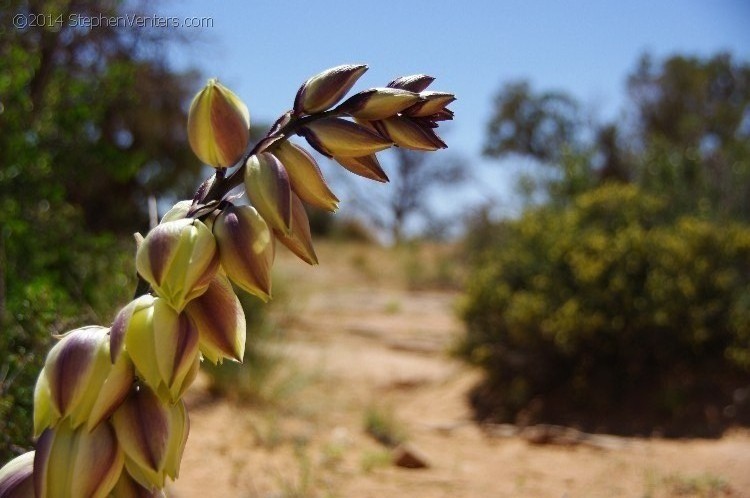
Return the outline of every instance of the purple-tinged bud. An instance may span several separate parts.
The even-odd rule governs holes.
[[[298,133],[305,138],[312,147],[322,154],[328,157],[360,157],[381,151],[393,145],[392,141],[359,124],[340,118],[324,118],[315,121],[300,129]]]
[[[326,70],[308,79],[300,88],[297,93],[294,104],[294,113],[299,114],[311,114],[327,110],[341,100],[368,68],[366,65],[340,65]]]
[[[434,133],[431,128],[407,117],[399,116],[395,116],[387,119],[375,122],[374,124],[383,135],[389,137],[397,146],[414,150],[428,151],[432,151],[447,147],[447,145]]]
[[[125,350],[133,362],[138,376],[156,392],[165,401],[174,402],[179,399],[195,378],[199,367],[199,336],[197,328],[192,319],[185,313],[177,313],[162,299],[147,295],[140,297],[127,306],[118,314],[112,329],[112,348],[116,350],[122,347],[115,345],[124,343]]]
[[[112,424],[125,455],[125,467],[132,478],[142,486],[150,490],[164,488],[165,477],[177,478],[180,462],[189,430],[189,422],[184,403],[180,400],[173,404],[165,403],[147,386],[141,385],[131,391],[129,396],[112,416]]]
[[[226,276],[218,273],[205,293],[188,304],[185,311],[194,320],[199,332],[199,348],[204,357],[213,363],[221,363],[224,358],[241,362],[244,355],[246,336],[246,322],[244,312],[240,302],[233,290],[231,284]]]
[[[412,117],[427,117],[435,115],[444,110],[446,106],[456,100],[455,96],[453,94],[442,92],[424,92],[419,95],[424,99],[422,101],[416,103],[410,107],[404,110],[403,114]]]
[[[269,153],[261,153],[250,157],[246,164],[244,182],[247,195],[253,205],[269,225],[277,229],[288,233],[291,229],[291,186],[289,176],[283,165],[276,157]]]
[[[388,83],[387,87],[406,90],[417,93],[424,91],[434,80],[434,77],[422,74],[416,74],[418,75],[403,76],[395,79]]]
[[[275,249],[272,234],[266,222],[258,213],[256,209],[250,206],[229,206],[223,210],[214,223],[214,233],[217,241],[222,266],[230,280],[240,288],[266,301],[270,298],[271,290],[271,271],[275,254]]]
[[[0,498],[34,498],[33,467],[35,452],[31,451],[18,456],[13,459],[0,469]]]
[[[121,474],[125,458],[114,432],[109,423],[101,423],[92,432],[82,427],[74,429],[68,424],[64,422],[53,429],[46,429],[38,439],[34,460],[34,480],[35,496],[52,498],[61,497],[90,497],[103,498],[108,496]]]
[[[373,88],[356,94],[349,98],[337,108],[338,111],[349,114],[349,115],[358,119],[369,120],[378,120],[393,116],[405,109],[419,102],[421,98],[419,94],[402,89],[392,88]]]
[[[214,79],[210,79],[202,91],[196,95],[191,104],[188,117],[188,134],[189,142],[193,151],[201,161],[216,168],[224,168],[232,166],[237,162],[245,151],[249,142],[249,134],[250,120],[247,107],[234,93]]]
[[[204,293],[218,268],[218,258],[215,242],[210,230],[198,219],[180,219],[163,223],[157,226],[148,233],[136,253],[136,267],[139,274],[150,284],[157,295],[165,300],[177,311],[181,311],[188,301]]]
[[[283,165],[288,174],[292,190],[305,202],[321,209],[332,212],[337,210],[339,200],[330,190],[314,158],[302,148],[288,141],[283,141],[274,149],[273,153]]]
[[[376,156],[372,154],[367,156],[357,157],[336,157],[335,160],[342,166],[349,171],[362,177],[384,183],[388,182],[389,180],[385,172],[380,165]]]
[[[34,396],[34,431],[37,436],[46,428],[55,426],[62,420],[66,418],[73,429],[93,419],[98,423],[119,405],[133,380],[133,370],[127,359],[123,357],[114,367],[110,360],[110,337],[106,328],[93,326],[74,330],[66,334],[50,351],[36,384]]]
[[[292,200],[293,220],[291,237],[274,230],[275,237],[280,241],[291,251],[301,259],[311,265],[318,265],[318,260],[313,247],[308,217],[303,204],[299,198],[293,194]]]

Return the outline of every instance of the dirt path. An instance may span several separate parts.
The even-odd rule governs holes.
[[[444,353],[461,329],[454,312],[456,293],[405,290],[403,261],[384,250],[324,245],[318,249],[324,266],[311,269],[282,256],[280,278],[292,299],[282,321],[288,336],[283,350],[306,385],[274,411],[211,401],[198,385],[190,395],[191,432],[179,480],[169,488],[171,496],[180,497],[447,497],[621,497],[712,496],[750,497],[750,434],[737,432],[717,441],[691,440],[679,441],[603,438],[571,445],[534,445],[507,427],[495,428],[490,434],[473,424],[464,398],[479,376]],[[407,439],[409,445],[430,464],[428,469],[412,470],[391,465],[392,450],[379,443],[363,430],[368,417]]]

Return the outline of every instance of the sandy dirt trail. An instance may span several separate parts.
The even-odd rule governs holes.
[[[323,245],[319,249],[322,265],[311,269],[282,254],[277,263],[289,304],[281,321],[286,339],[282,347],[296,373],[305,379],[304,386],[273,410],[212,399],[199,382],[189,394],[191,429],[179,480],[168,487],[169,495],[181,498],[231,497],[262,498],[307,497],[436,497],[467,498],[502,497],[623,497],[712,496],[750,497],[750,433],[736,431],[719,440],[670,440],[600,437],[577,444],[534,445],[509,427],[497,427],[488,432],[472,422],[465,395],[480,376],[445,353],[462,329],[455,315],[457,292],[406,290],[402,265],[394,263],[387,250]],[[364,417],[374,412],[390,414],[412,449],[425,458],[430,468],[416,470],[397,467],[391,463],[392,451],[364,432]]]

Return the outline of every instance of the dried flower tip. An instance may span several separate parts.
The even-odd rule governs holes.
[[[247,107],[233,92],[221,84],[215,79],[211,79],[205,87],[196,95],[191,104],[188,117],[188,138],[192,149],[201,161],[216,168],[233,166],[240,158],[249,144],[249,133],[250,119]]]
[[[321,209],[332,212],[336,211],[339,200],[330,190],[314,158],[304,149],[288,141],[284,141],[275,148],[273,153],[282,163],[288,174],[292,190],[305,202]]]
[[[322,154],[328,157],[358,157],[372,154],[390,147],[393,143],[389,140],[372,131],[366,127],[340,118],[325,118],[313,122],[302,128],[298,133],[304,137],[312,147]]]
[[[367,156],[357,157],[336,157],[335,160],[342,166],[349,171],[362,177],[384,183],[388,182],[389,180],[385,172],[380,165],[376,156],[372,154]]]
[[[423,74],[415,74],[417,75],[403,76],[395,79],[388,83],[387,87],[406,90],[417,93],[424,91],[434,80],[434,77]]]
[[[378,120],[393,116],[420,101],[421,97],[416,93],[405,90],[393,88],[373,88],[354,95],[348,99],[336,109],[342,112],[346,113],[356,118],[366,120]]]
[[[270,298],[271,290],[271,270],[275,255],[275,251],[272,234],[264,218],[260,216],[256,209],[250,206],[229,206],[218,216],[214,225],[214,231],[219,248],[221,264],[230,280],[242,289],[261,298],[266,301]]]
[[[294,113],[299,114],[311,114],[327,110],[341,100],[368,68],[366,65],[340,65],[326,70],[308,79],[300,88],[297,93],[294,104]]]
[[[274,231],[276,238],[282,242],[285,246],[302,260],[311,265],[318,265],[318,260],[312,242],[312,238],[309,225],[309,220],[303,204],[299,198],[293,194],[292,201],[293,214],[292,235],[288,236],[278,231]]]

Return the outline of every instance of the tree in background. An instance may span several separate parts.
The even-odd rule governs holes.
[[[184,196],[196,181],[201,165],[189,152],[184,127],[187,105],[196,74],[172,72],[163,59],[164,46],[178,34],[175,30],[130,30],[123,26],[86,29],[55,22],[74,12],[82,16],[124,15],[123,1],[77,1],[6,1],[0,10],[0,57],[4,68],[0,83],[0,330],[0,458],[4,459],[29,443],[33,384],[52,335],[91,321],[105,322],[128,293],[128,262],[133,241],[124,244],[120,238],[147,227],[147,196],[170,197]],[[47,25],[13,30],[12,19],[17,13],[50,15]]]
[[[646,434],[657,428],[667,435],[718,435],[731,424],[750,425],[750,407],[747,396],[750,349],[748,319],[750,227],[750,66],[723,53],[707,59],[673,56],[658,64],[646,55],[628,80],[630,119],[604,125],[588,122],[573,99],[559,93],[533,93],[526,84],[507,85],[498,95],[494,117],[489,124],[485,153],[491,157],[527,157],[539,162],[545,202],[527,208],[520,220],[498,222],[479,217],[468,240],[473,268],[463,312],[468,331],[460,350],[464,357],[484,367],[486,379],[472,394],[477,415],[505,422],[573,424],[591,430]]]
[[[367,192],[362,191],[351,176],[338,173],[337,178],[347,183],[347,190],[351,191],[350,197],[357,212],[374,227],[387,233],[393,243],[400,244],[417,235],[438,238],[445,235],[450,228],[445,221],[436,214],[430,196],[441,189],[448,187],[458,187],[470,177],[469,172],[459,157],[452,155],[433,157],[414,151],[397,147],[382,156],[388,158],[383,161],[382,180],[390,182],[388,188],[379,189],[369,184]],[[409,229],[409,224],[416,221],[422,223],[422,228],[416,232]]]
[[[636,111],[634,140],[632,153],[638,181],[646,189],[667,194],[678,210],[685,211],[700,211],[706,215],[750,220],[750,64],[735,62],[729,54],[719,54],[709,59],[675,56],[658,65],[649,56],[644,56],[628,81],[629,97]]]
[[[505,158],[511,155],[528,157],[554,169],[554,174],[540,182],[553,201],[564,204],[582,192],[608,181],[635,182],[647,191],[669,196],[676,214],[698,210],[707,215],[746,220],[750,219],[750,80],[750,65],[734,61],[729,54],[720,54],[707,59],[674,55],[657,65],[650,56],[643,56],[628,82],[630,118],[619,123],[597,124],[586,118],[574,98],[561,92],[533,92],[528,83],[519,82],[503,86],[496,99],[494,115],[489,124],[484,152],[488,157]]]

